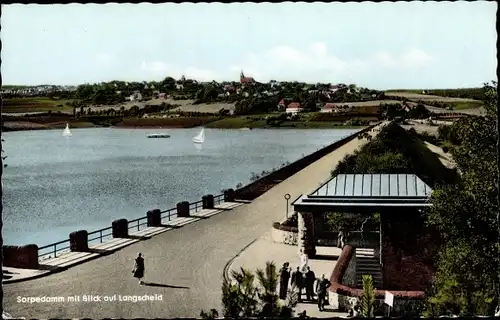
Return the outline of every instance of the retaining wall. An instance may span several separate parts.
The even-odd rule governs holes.
[[[343,249],[330,278],[331,284],[329,288],[329,303],[334,308],[343,311],[347,311],[354,308],[362,294],[364,290],[354,288],[348,285],[351,280],[346,277],[346,273],[355,266],[350,264],[355,252],[355,246],[346,245]],[[425,297],[424,291],[397,291],[389,290],[394,296],[394,304],[390,315],[417,315],[423,306]],[[375,290],[375,310],[376,314],[384,313],[387,307],[383,305],[386,290]]]

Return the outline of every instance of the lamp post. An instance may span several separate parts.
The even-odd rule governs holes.
[[[289,195],[288,193],[284,195],[284,197],[286,201],[286,219],[288,219],[288,202],[291,196],[290,197],[290,193]]]

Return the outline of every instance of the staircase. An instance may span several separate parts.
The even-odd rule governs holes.
[[[363,288],[362,275],[371,275],[373,279],[374,288],[378,289],[382,288],[383,280],[382,275],[382,271],[381,266],[379,260],[375,255],[374,249],[368,248],[355,248],[356,268],[356,282],[358,288]]]

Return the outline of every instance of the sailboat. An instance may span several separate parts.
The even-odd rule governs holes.
[[[199,134],[192,139],[193,142],[196,143],[200,143],[200,144],[204,142],[205,140],[205,132],[203,127]]]
[[[72,134],[69,128],[69,124],[67,123],[66,122],[66,126],[62,133],[63,136],[68,137],[72,136]]]

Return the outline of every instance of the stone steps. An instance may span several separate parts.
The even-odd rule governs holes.
[[[382,272],[380,263],[378,259],[375,254],[375,250],[370,248],[356,248],[355,254],[356,258],[356,283],[358,288],[362,288],[363,284],[362,279],[362,275],[371,275],[373,280],[374,286],[376,288],[382,288],[383,280]]]

